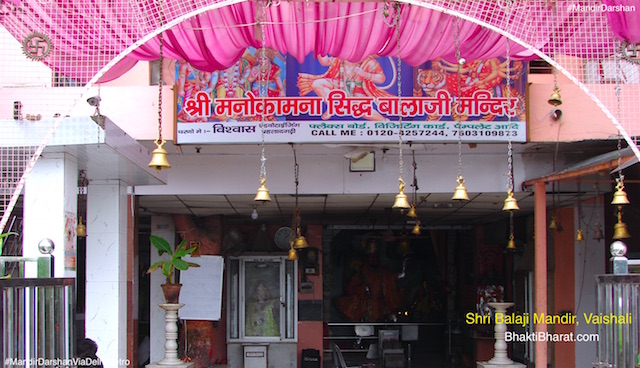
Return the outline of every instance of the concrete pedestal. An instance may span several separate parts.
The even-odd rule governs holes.
[[[525,368],[524,364],[513,362],[507,355],[507,345],[504,339],[507,326],[503,323],[496,323],[494,329],[495,333],[494,334],[496,341],[494,345],[494,357],[487,362],[477,362],[477,368]],[[514,305],[514,303],[506,303],[492,302],[487,304],[494,309],[496,314],[505,314],[508,308]]]
[[[178,332],[177,322],[178,318],[178,310],[185,305],[183,304],[167,304],[158,305],[165,311],[165,353],[163,359],[156,363],[147,365],[146,368],[156,368],[177,367],[184,368],[193,366],[194,362],[184,362],[178,358],[177,350],[178,346],[177,342]]]
[[[527,367],[523,364],[515,362],[507,363],[509,364],[494,364],[487,362],[477,362],[477,368],[523,368]]]

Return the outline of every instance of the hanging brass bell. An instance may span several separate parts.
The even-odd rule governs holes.
[[[562,104],[562,101],[560,95],[560,91],[559,87],[556,86],[553,93],[552,94],[548,101],[548,103],[554,106],[558,106]]]
[[[516,245],[513,234],[511,234],[508,241],[506,248],[506,250],[513,251],[517,250],[516,249]]]
[[[78,222],[76,230],[76,233],[77,237],[86,237],[86,227],[83,223],[82,220],[82,216],[80,216]]]
[[[503,206],[502,211],[508,212],[513,211],[519,210],[519,207],[516,200],[513,195],[513,191],[509,190]]]
[[[417,221],[413,228],[411,232],[414,235],[420,235],[421,233],[420,225],[419,221]]]
[[[405,183],[401,177],[399,180],[399,192],[396,196],[395,201],[392,207],[392,208],[401,210],[408,209],[411,207],[408,201],[408,199],[405,193],[404,192]]]
[[[578,228],[577,232],[576,241],[581,242],[585,241],[584,240],[584,238],[583,233],[581,228]]]
[[[621,239],[626,239],[631,237],[629,233],[626,225],[622,220],[622,212],[618,210],[618,221],[614,226],[614,235],[613,233],[612,239],[616,240]]]
[[[416,218],[418,217],[417,212],[415,207],[415,203],[412,203],[410,208],[408,212],[407,213],[407,217],[412,218]]]
[[[625,205],[630,204],[626,193],[624,190],[624,185],[622,181],[623,180],[618,180],[616,187],[616,191],[614,192],[613,197],[611,204],[614,205]]]
[[[266,187],[265,183],[266,181],[265,179],[261,179],[261,184],[254,199],[254,201],[261,202],[266,202],[271,201],[270,194],[269,196],[269,191]]]
[[[307,242],[305,237],[301,235],[300,230],[300,228],[298,228],[297,231],[297,236],[294,242],[294,246],[293,244],[294,249],[301,249],[309,247],[309,245]]]
[[[593,226],[595,227],[593,239],[597,241],[601,240],[604,238],[601,227],[599,223],[597,223]]]
[[[550,222],[549,227],[549,229],[554,230],[556,230],[558,228],[558,224],[555,215],[553,215]]]
[[[291,247],[288,253],[287,261],[293,261],[298,260],[298,256],[296,250],[292,247]]]
[[[464,179],[460,174],[457,179],[457,186],[452,197],[452,200],[457,201],[468,201],[469,199],[466,187],[464,185]]]
[[[152,159],[148,166],[151,168],[155,168],[159,174],[163,168],[172,168],[167,159],[167,153],[163,146],[167,141],[158,139],[155,142],[157,147],[153,150],[152,155]]]

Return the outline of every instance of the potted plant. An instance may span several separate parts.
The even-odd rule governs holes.
[[[166,278],[166,283],[161,285],[167,303],[178,303],[179,295],[182,284],[176,283],[174,275],[174,269],[184,271],[191,267],[200,267],[195,263],[184,261],[183,258],[196,250],[195,246],[187,249],[187,239],[180,242],[174,251],[167,240],[159,236],[151,235],[150,240],[151,244],[157,249],[160,256],[166,253],[171,258],[161,260],[151,265],[147,272],[149,274],[157,269],[161,269],[162,273]]]

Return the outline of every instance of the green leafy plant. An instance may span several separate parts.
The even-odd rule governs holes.
[[[3,248],[4,242],[4,238],[5,238],[11,235],[17,235],[17,233],[13,232],[7,232],[9,233],[4,233],[0,234],[0,255],[2,255]],[[6,279],[11,277],[11,275],[0,275],[0,279]]]
[[[161,237],[153,235],[150,235],[150,243],[158,250],[158,254],[161,256],[166,253],[171,258],[167,259],[161,260],[151,265],[147,272],[149,274],[157,269],[161,269],[163,274],[166,278],[166,284],[174,284],[174,269],[184,271],[191,267],[200,267],[196,263],[184,261],[182,258],[192,253],[196,248],[195,246],[187,249],[187,241],[186,239],[180,242],[174,251],[168,241]]]

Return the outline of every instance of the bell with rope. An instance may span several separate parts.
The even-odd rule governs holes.
[[[562,104],[562,101],[560,95],[560,91],[559,87],[556,86],[553,92],[548,101],[548,103],[554,106],[558,106]]]
[[[585,241],[584,240],[583,232],[581,228],[578,228],[577,232],[576,241],[581,242]]]
[[[623,180],[618,179],[617,181],[616,190],[613,195],[613,198],[611,204],[614,205],[626,205],[630,204],[626,193],[624,190],[624,185],[622,181]]]
[[[464,179],[461,174],[457,179],[457,186],[452,197],[452,200],[457,201],[468,201],[469,199],[466,187],[464,185]]]
[[[270,194],[269,196],[269,191],[266,187],[265,182],[266,184],[266,179],[261,179],[261,184],[254,199],[254,201],[261,202],[266,202],[271,201]]]
[[[412,203],[410,208],[408,212],[407,213],[407,217],[412,218],[416,218],[418,217],[417,212],[415,207],[415,203]]]
[[[414,235],[421,235],[420,222],[418,221],[417,220],[411,232]]]
[[[504,200],[504,204],[502,210],[503,211],[507,212],[519,210],[519,205],[518,207],[517,201],[514,197],[513,192],[512,190],[509,190],[507,196],[508,197]]]
[[[510,251],[514,251],[517,249],[513,234],[511,234],[508,241],[506,248],[506,250]]]
[[[404,192],[405,183],[402,178],[399,178],[399,192],[396,196],[395,201],[392,207],[392,208],[401,210],[408,209],[411,207],[408,201],[407,195]]]
[[[294,261],[298,260],[298,257],[297,252],[292,246],[289,251],[288,254],[287,260],[290,261]]]
[[[601,227],[599,223],[597,223],[593,226],[595,227],[593,239],[597,241],[601,240],[604,238]]]
[[[307,248],[310,246],[307,242],[305,237],[301,235],[300,229],[298,226],[297,231],[297,236],[294,242],[293,248],[296,249],[300,249]]]
[[[559,227],[558,226],[557,220],[555,215],[552,215],[549,226],[549,229],[554,230],[555,230]]]
[[[78,222],[76,230],[76,235],[79,237],[85,237],[87,236],[86,231],[86,227],[83,223],[82,220],[82,216],[80,216]]]
[[[167,151],[162,146],[167,142],[164,140],[156,139],[155,143],[157,147],[153,150],[152,155],[152,159],[147,167],[154,168],[159,174],[163,168],[172,168],[167,159]]]
[[[619,239],[626,239],[631,237],[628,231],[627,226],[623,221],[622,223],[622,211],[618,210],[618,221],[614,226],[614,233],[612,237],[612,239],[618,240]]]

